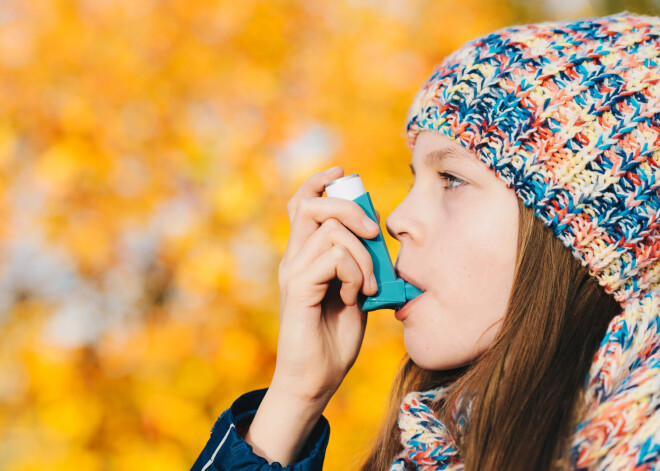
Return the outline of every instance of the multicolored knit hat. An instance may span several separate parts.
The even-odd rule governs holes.
[[[605,17],[509,27],[467,43],[439,65],[417,95],[409,112],[407,130],[411,149],[420,130],[439,131],[471,151],[513,190],[620,304],[623,312],[612,320],[589,372],[582,420],[575,426],[571,453],[576,469],[641,470],[658,469],[660,463],[660,18],[623,13]],[[404,450],[391,469],[400,470],[413,463],[420,469],[462,469],[462,459],[447,430],[425,403],[444,396],[444,389],[410,394],[403,403],[399,420]]]

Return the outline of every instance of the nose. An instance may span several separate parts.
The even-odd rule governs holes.
[[[389,216],[386,221],[386,229],[391,236],[401,242],[405,239],[409,239],[413,242],[420,243],[423,233],[421,220],[419,219],[413,199],[411,191]]]

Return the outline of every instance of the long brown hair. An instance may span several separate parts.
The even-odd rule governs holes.
[[[444,402],[432,406],[451,431],[462,456],[466,470],[548,470],[567,465],[570,458],[562,454],[578,413],[579,397],[584,391],[583,384],[595,353],[610,321],[622,308],[598,283],[562,243],[519,199],[520,211],[516,265],[512,290],[508,306],[495,340],[489,349],[468,365],[451,371],[426,371],[415,365],[407,355],[394,383],[385,420],[361,471],[382,471],[387,469],[401,449],[397,419],[400,402],[409,391],[422,391],[441,386],[449,386],[449,393]],[[466,427],[458,429],[452,421],[452,407],[463,393],[472,399]],[[471,401],[461,401],[462,408]]]

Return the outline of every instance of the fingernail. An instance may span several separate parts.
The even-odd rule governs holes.
[[[370,284],[372,288],[372,289],[377,290],[378,288],[377,282],[375,276],[373,272],[370,277]]]
[[[325,172],[326,174],[330,174],[334,172],[336,170],[340,168],[340,166],[335,166],[331,168],[326,170]]]
[[[370,218],[366,215],[363,220],[363,224],[366,229],[370,232],[374,232],[374,231],[378,230],[379,226]]]

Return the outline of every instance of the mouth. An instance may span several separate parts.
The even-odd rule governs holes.
[[[395,318],[399,321],[405,320],[408,316],[412,307],[419,299],[424,297],[424,294],[427,290],[421,283],[404,271],[395,266],[395,273],[397,277],[415,286],[423,291],[422,294],[407,302],[396,311],[395,312]]]
[[[422,294],[407,302],[402,306],[394,313],[397,320],[402,322],[407,318],[412,308],[420,299],[424,297],[424,292]]]
[[[397,267],[393,267],[395,268],[395,275],[398,277],[422,290],[424,292],[428,290],[418,281],[405,272],[401,270]]]

